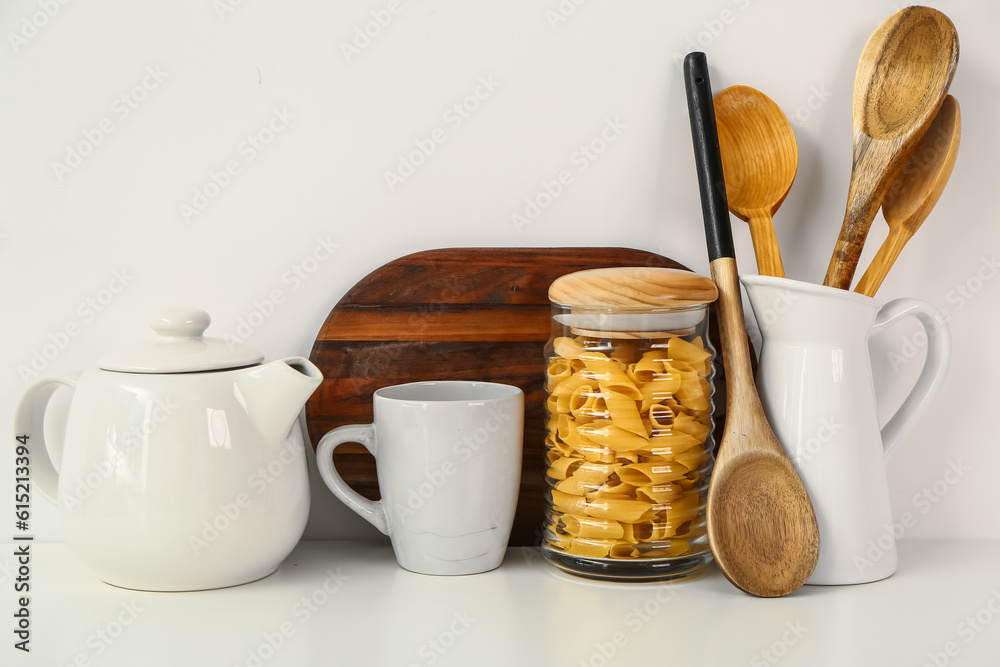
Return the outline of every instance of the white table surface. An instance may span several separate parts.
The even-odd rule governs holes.
[[[758,600],[730,586],[713,565],[697,579],[669,585],[593,583],[556,572],[534,549],[510,549],[501,569],[467,577],[434,577],[412,574],[397,567],[387,542],[302,542],[275,574],[252,584],[222,590],[187,593],[147,593],[119,589],[95,580],[64,544],[33,544],[31,655],[14,650],[11,632],[5,628],[0,665],[214,666],[356,665],[360,666],[459,665],[552,665],[560,667],[619,665],[827,665],[846,666],[1000,665],[1000,542],[905,541],[900,544],[900,571],[884,582],[848,587],[804,587],[786,598]],[[0,604],[8,629],[14,605],[13,578],[6,578]]]

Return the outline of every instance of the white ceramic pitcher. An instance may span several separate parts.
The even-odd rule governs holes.
[[[943,314],[930,304],[913,299],[897,299],[882,305],[874,299],[853,292],[780,278],[761,276],[742,276],[762,337],[756,385],[772,428],[799,472],[812,501],[820,531],[820,557],[808,584],[853,584],[880,580],[894,574],[897,564],[894,529],[884,462],[885,455],[913,425],[942,382],[950,355],[950,338]],[[883,428],[879,427],[868,342],[900,320],[914,316],[926,329],[927,355],[923,370],[906,400]]]

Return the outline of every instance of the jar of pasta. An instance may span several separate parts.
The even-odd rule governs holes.
[[[639,267],[586,270],[563,276],[551,284],[552,336],[546,348],[546,511],[541,551],[552,564],[574,574],[605,580],[659,581],[691,576],[710,560],[704,512],[713,457],[712,418],[713,349],[708,341],[709,305],[718,295],[712,280],[681,269]]]

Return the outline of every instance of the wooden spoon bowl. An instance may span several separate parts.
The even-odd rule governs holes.
[[[714,512],[721,517],[738,517],[747,512],[747,506],[752,507],[752,513],[770,517],[781,517],[780,521],[739,522],[718,519],[709,523],[709,538],[714,547],[714,554],[725,577],[751,594],[763,597],[771,597],[796,588],[810,577],[818,556],[818,542],[815,533],[796,529],[803,525],[817,526],[809,498],[790,461],[780,453],[762,453],[755,451],[737,455],[717,471],[711,482],[714,488]]]
[[[750,225],[759,274],[784,278],[784,273],[772,218],[786,197],[795,179],[798,162],[797,144],[792,128],[783,112],[769,97],[752,87],[739,85],[726,88],[715,97],[714,103],[729,211]]]

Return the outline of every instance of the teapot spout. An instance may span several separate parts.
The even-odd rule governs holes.
[[[237,388],[244,400],[249,414],[256,423],[266,442],[275,443],[284,439],[306,401],[318,387],[323,379],[322,374],[314,364],[302,357],[290,357],[247,369],[237,380]]]

